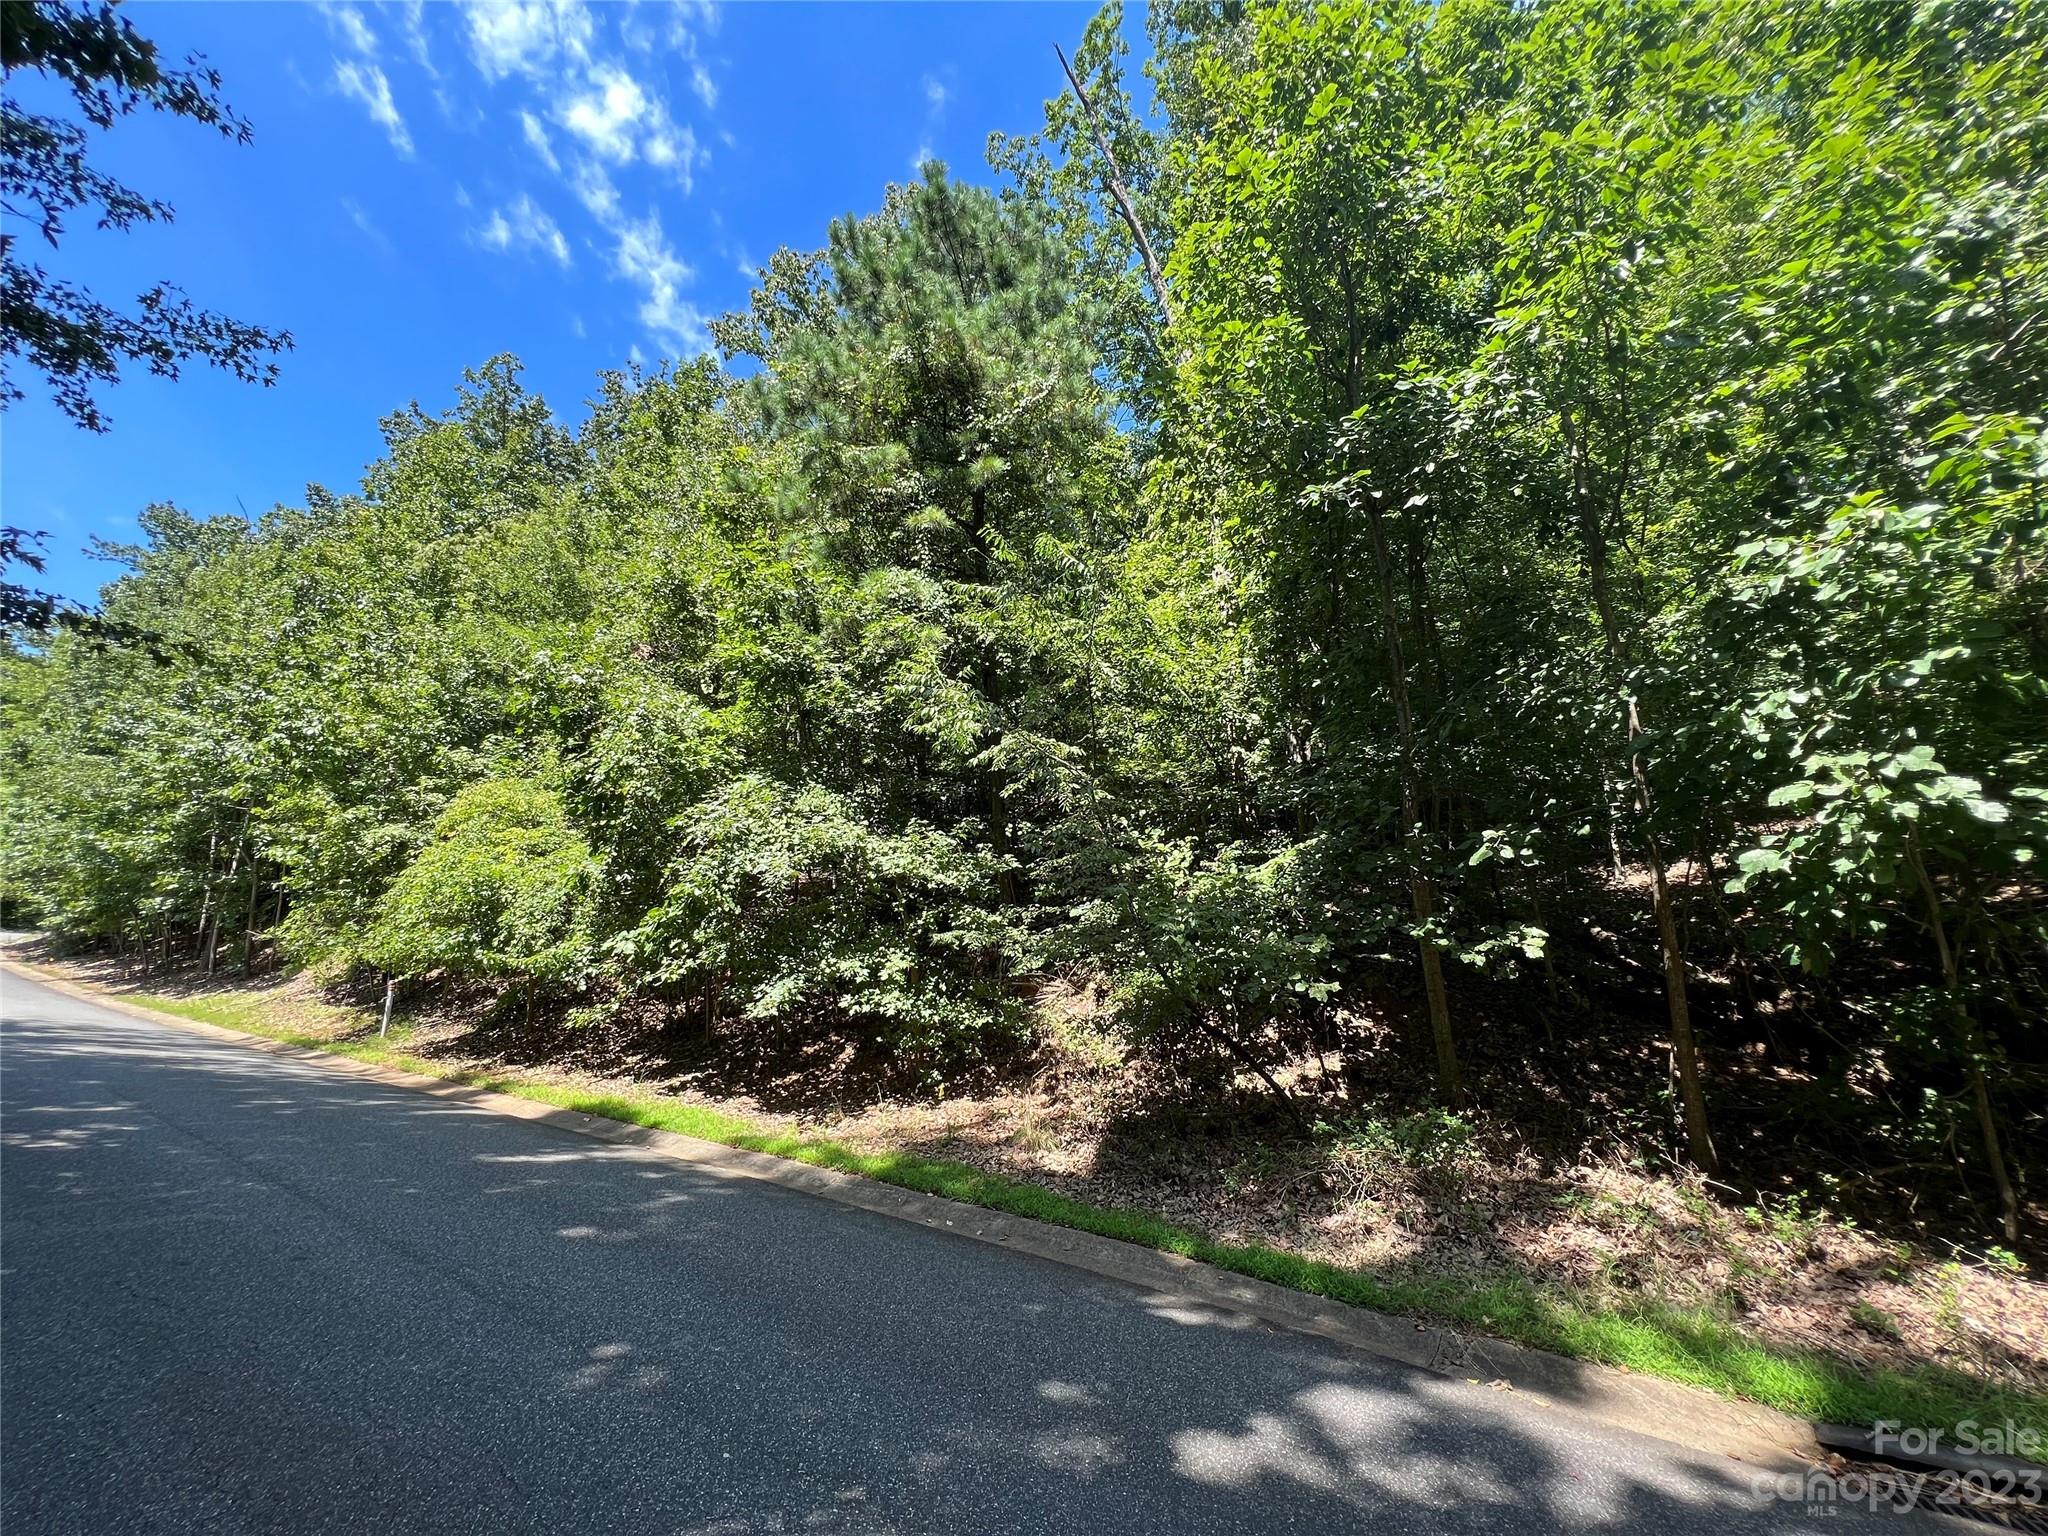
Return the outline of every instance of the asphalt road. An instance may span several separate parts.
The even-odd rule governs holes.
[[[423,1531],[1176,1533],[1230,1532],[1813,1531],[1806,1507],[1756,1496],[1752,1469],[1225,1316],[1202,1313],[970,1240],[142,1021],[4,974],[0,988],[0,1517],[8,1536],[33,1533]]]

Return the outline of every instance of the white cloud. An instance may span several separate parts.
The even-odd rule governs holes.
[[[617,164],[634,159],[636,133],[659,106],[628,73],[614,65],[603,63],[591,71],[587,89],[567,101],[557,120],[597,154]]]
[[[617,29],[620,42],[629,51],[644,54],[654,54],[663,43],[655,28],[648,20],[643,7],[635,0],[627,0]],[[673,42],[675,24],[671,22],[670,37]]]
[[[698,147],[694,132],[686,125],[659,130],[650,136],[643,147],[648,163],[673,175],[686,197],[693,189],[692,164],[709,157]]]
[[[707,35],[716,33],[718,18],[715,6],[675,3],[644,4],[639,0],[626,0],[618,29],[621,42],[632,51],[649,54],[663,50],[691,61],[697,57],[697,39],[691,28],[693,23]],[[657,31],[656,20],[666,21]]]
[[[338,90],[362,103],[373,120],[384,128],[393,145],[402,156],[410,157],[413,153],[413,144],[404,120],[396,108],[388,82],[380,67],[366,61],[337,61],[334,79]]]
[[[566,241],[558,227],[554,225],[552,220],[541,215],[546,225],[545,238],[545,250],[565,270],[573,263]]]
[[[688,67],[690,88],[706,112],[714,110],[720,93],[709,68],[699,59],[697,36],[716,27],[717,12],[710,4],[628,5],[601,14],[585,0],[471,0],[463,14],[469,56],[487,81],[523,80],[522,98],[495,108],[516,112],[519,133],[538,162],[572,191],[605,243],[599,248],[610,273],[639,292],[638,315],[650,347],[690,355],[709,346],[706,317],[686,296],[696,274],[670,242],[656,211],[635,218],[650,172],[690,193],[695,169],[710,159],[696,126],[678,120],[649,60],[665,57],[670,71]],[[568,268],[571,248],[560,227],[529,195],[494,210],[471,234],[479,244],[504,252],[537,252]],[[644,165],[641,182],[627,173]]]
[[[573,188],[588,212],[601,223],[609,226],[619,220],[621,215],[619,194],[616,187],[601,166],[585,161],[579,162],[572,179]]]
[[[668,243],[657,214],[650,212],[644,220],[623,222],[613,230],[617,243],[613,262],[619,275],[642,286],[646,294],[638,315],[648,330],[677,350],[694,355],[708,347],[709,339],[703,314],[682,297],[682,289],[694,279],[694,273]]]
[[[925,73],[920,79],[926,107],[920,141],[909,162],[913,174],[921,175],[925,163],[935,157],[932,141],[943,121],[952,92],[949,87],[937,74]],[[952,72],[949,66],[945,73]]]
[[[350,4],[323,5],[321,9],[330,29],[358,53],[366,57],[375,57],[378,51],[376,37],[360,11]]]
[[[488,123],[488,113],[482,108],[471,104],[452,89],[436,74],[432,94],[442,118],[451,126],[465,133],[475,133]]]
[[[587,60],[595,29],[593,19],[583,0],[472,0],[465,10],[470,52],[478,68],[488,79],[497,80],[519,72],[539,79],[560,63],[574,64]]]
[[[352,224],[375,246],[387,254],[392,253],[393,247],[391,240],[357,201],[344,196],[340,201]]]
[[[555,120],[596,157],[617,166],[639,160],[670,173],[686,194],[693,188],[693,167],[704,158],[692,129],[675,123],[664,101],[617,64],[606,62],[591,67],[584,84],[556,106]]]
[[[568,244],[557,223],[527,195],[523,193],[513,204],[494,213],[475,236],[487,248],[505,252],[516,249],[540,251],[565,269],[573,263]]]
[[[431,76],[438,76],[432,61],[426,29],[424,0],[405,0],[403,8],[403,27],[409,50],[420,67]]]
[[[522,109],[519,114],[524,138],[550,172],[560,173],[560,165],[545,127],[533,113]]]

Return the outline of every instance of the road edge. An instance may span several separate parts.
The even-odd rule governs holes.
[[[1776,1410],[1654,1378],[1314,1296],[1162,1251],[892,1185],[852,1174],[381,1065],[150,1009],[10,956],[0,955],[0,968],[53,991],[158,1024],[616,1145],[652,1152],[728,1177],[754,1179],[1030,1256],[1131,1286],[1173,1306],[1207,1308],[1340,1345],[1437,1376],[1486,1384],[1551,1408],[1671,1443],[1774,1469],[1805,1467],[1821,1455],[1814,1424]]]

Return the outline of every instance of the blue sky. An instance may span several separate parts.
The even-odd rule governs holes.
[[[81,553],[90,537],[132,538],[135,513],[158,500],[204,515],[299,503],[308,481],[350,490],[379,448],[377,420],[413,400],[441,410],[465,368],[510,350],[559,413],[578,421],[599,369],[701,351],[704,319],[744,304],[752,267],[779,246],[817,247],[832,216],[868,209],[926,153],[984,181],[988,132],[1038,129],[1043,100],[1063,85],[1051,44],[1074,45],[1092,7],[1085,4],[677,4],[664,0],[485,0],[481,3],[189,4],[136,4],[128,14],[173,60],[198,51],[223,74],[225,98],[254,125],[254,144],[239,148],[185,121],[140,114],[95,137],[97,165],[177,208],[177,222],[112,235],[74,226],[46,265],[115,302],[170,279],[205,306],[295,334],[278,386],[264,391],[201,368],[172,384],[135,373],[101,396],[113,430],[99,437],[74,427],[38,394],[39,376],[16,374],[29,396],[0,416],[0,497],[6,523],[48,531],[49,588],[87,599],[117,570]],[[32,109],[59,101],[31,77],[9,86]]]

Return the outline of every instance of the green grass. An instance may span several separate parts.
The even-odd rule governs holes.
[[[956,1162],[906,1152],[866,1153],[822,1137],[775,1129],[722,1112],[649,1095],[602,1093],[509,1075],[453,1068],[406,1053],[401,1029],[385,1042],[374,1036],[326,1039],[271,1022],[262,996],[215,994],[197,998],[138,996],[134,1001],[156,1010],[370,1062],[839,1171],[1197,1259],[1217,1267],[1353,1305],[1447,1322],[1507,1340],[1757,1402],[1808,1419],[1866,1426],[1880,1420],[1948,1429],[1965,1420],[2022,1426],[2048,1435],[2048,1398],[1930,1366],[1863,1372],[1832,1358],[1761,1344],[1711,1313],[1643,1305],[1625,1310],[1520,1276],[1414,1278],[1343,1268],[1263,1245],[1226,1243],[1146,1212],[1100,1206]]]

